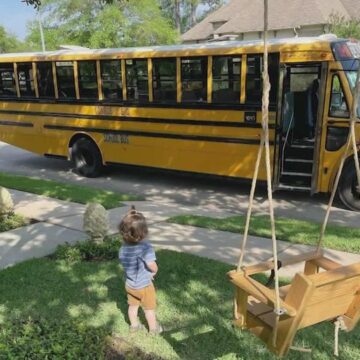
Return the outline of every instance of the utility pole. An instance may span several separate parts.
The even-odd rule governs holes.
[[[40,11],[38,9],[37,14],[37,16],[38,20],[40,33],[41,39],[42,51],[45,52],[46,50],[45,45],[45,41],[44,37],[43,28],[42,24]]]

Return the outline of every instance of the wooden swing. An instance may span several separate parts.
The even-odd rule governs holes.
[[[276,242],[274,212],[272,197],[268,120],[268,109],[270,85],[268,74],[267,24],[268,0],[264,0],[264,63],[263,80],[264,86],[262,104],[262,134],[252,184],[247,215],[246,223],[239,262],[237,269],[228,273],[230,280],[236,287],[234,306],[235,325],[243,329],[249,330],[265,342],[269,350],[281,357],[285,355],[291,347],[294,338],[298,330],[324,321],[331,320],[335,321],[335,356],[338,352],[337,337],[339,329],[350,331],[355,327],[360,318],[360,263],[344,266],[325,257],[321,248],[331,209],[345,161],[349,153],[350,147],[354,155],[358,183],[360,187],[360,171],[355,132],[355,125],[357,118],[358,95],[360,91],[360,67],[358,72],[356,86],[353,93],[353,100],[349,134],[320,234],[319,242],[316,251],[278,260]],[[259,168],[264,148],[266,165],[269,206],[272,233],[273,253],[273,260],[250,266],[243,266],[243,262]],[[279,264],[283,266],[291,265],[305,261],[304,272],[296,274],[290,285],[280,287],[278,275]],[[275,289],[270,289],[250,276],[269,270],[273,272],[275,280]]]

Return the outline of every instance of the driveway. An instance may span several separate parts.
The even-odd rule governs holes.
[[[171,203],[195,207],[211,211],[221,211],[237,214],[246,211],[248,195],[250,187],[236,181],[223,179],[211,178],[205,176],[187,175],[148,169],[141,169],[133,167],[124,167],[108,168],[102,177],[95,179],[82,178],[73,172],[71,164],[66,161],[45,158],[0,142],[0,171],[63,181],[91,186],[125,193],[142,194],[149,200],[159,203]],[[324,195],[311,196],[307,194],[290,192],[278,192],[274,194],[276,210],[276,215],[319,222],[323,219],[328,198]],[[330,222],[350,226],[360,227],[359,214],[336,206],[333,211]],[[263,214],[267,209],[266,193],[265,188],[260,188],[257,193],[255,205],[255,211]]]

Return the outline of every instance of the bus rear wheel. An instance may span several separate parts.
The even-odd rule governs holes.
[[[357,181],[356,171],[354,161],[347,163],[344,167],[343,173],[340,180],[338,192],[341,202],[348,208],[355,211],[360,211],[360,189],[359,185]]]
[[[87,138],[79,138],[73,145],[71,149],[71,157],[75,165],[76,171],[81,175],[87,177],[92,178],[96,177],[100,175],[103,168],[102,157],[100,151],[95,143],[91,140]]]

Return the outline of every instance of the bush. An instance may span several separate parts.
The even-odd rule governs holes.
[[[13,213],[14,205],[12,198],[12,197],[9,191],[3,187],[0,187],[0,217],[8,215]]]
[[[22,320],[9,321],[0,327],[0,359],[84,359],[104,359],[106,331],[103,329],[86,327],[80,323],[73,321],[63,321],[35,320],[30,318],[24,321]]]
[[[61,260],[65,260],[69,262],[90,261],[95,261],[110,260],[117,259],[119,250],[121,243],[119,236],[113,236],[115,237],[108,238],[102,243],[98,243],[86,241],[84,242],[80,242],[74,245],[73,246],[67,243],[58,247],[54,255],[55,259]]]
[[[84,215],[83,222],[83,228],[85,232],[89,235],[91,241],[98,243],[103,242],[108,233],[109,229],[109,219],[108,214],[105,208],[101,204],[95,203],[89,203],[86,208]]]
[[[28,220],[19,215],[13,214],[15,213],[11,213],[6,215],[0,216],[0,232],[10,231],[11,230],[24,226],[28,225]]]

